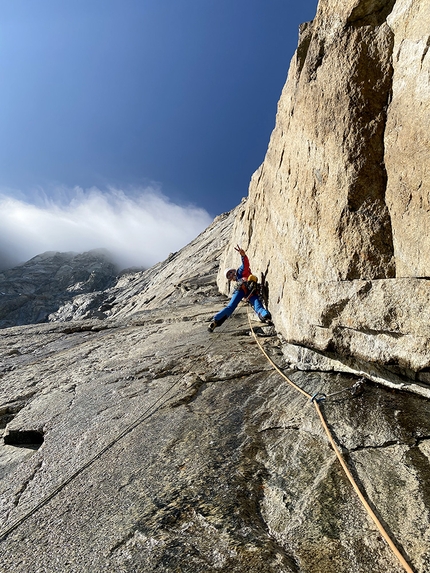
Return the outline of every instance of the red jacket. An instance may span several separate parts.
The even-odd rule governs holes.
[[[242,279],[246,280],[251,273],[250,264],[247,255],[242,256],[242,265],[238,268],[236,272],[237,278],[238,281]]]

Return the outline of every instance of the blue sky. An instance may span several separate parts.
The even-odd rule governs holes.
[[[189,236],[179,236],[153,256],[161,258],[184,244],[215,215],[234,207],[247,192],[250,177],[263,160],[275,119],[276,107],[297,42],[299,24],[315,17],[317,0],[117,0],[75,0],[68,2],[53,0],[0,0],[0,196],[1,202],[0,261],[26,259],[35,249],[74,250],[73,231],[67,241],[47,239],[36,213],[55,224],[70,217],[71,205],[88,205],[89,227],[95,195],[114,213],[120,211],[121,196],[127,209],[133,204],[137,215],[150,195],[165,204],[168,217],[178,209],[191,214]],[[87,245],[104,247],[102,234]],[[67,238],[67,224],[62,238],[59,224],[57,239]],[[124,237],[124,243],[140,239]],[[142,264],[155,263],[147,258]],[[118,233],[123,221],[118,220]]]

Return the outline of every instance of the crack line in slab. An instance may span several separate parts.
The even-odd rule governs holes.
[[[285,430],[300,430],[300,427],[295,425],[291,425],[289,426],[273,426],[264,428],[258,431],[258,433],[267,432],[265,431]]]
[[[409,446],[410,448],[419,446],[423,441],[430,440],[430,436],[422,436],[424,437],[417,438],[414,443],[403,442],[398,440],[389,440],[381,444],[364,446],[357,446],[348,450],[351,452],[355,452],[359,451],[377,449],[381,449],[388,448],[394,446]]]
[[[49,502],[78,476],[88,468],[123,438],[130,433],[149,418],[163,406],[163,399],[184,377],[188,371],[175,380],[135,421],[130,424],[101,450],[56,487],[54,488],[52,492],[43,498],[31,509],[25,513],[7,528],[0,532],[0,541],[4,540],[23,523]],[[219,337],[222,331],[219,334],[212,337],[209,343],[200,354],[195,357],[194,363],[210,350],[210,348]]]
[[[15,498],[13,502],[15,507],[17,507],[22,497],[35,477],[37,473],[42,466],[43,460],[40,460],[37,464],[33,471],[30,475],[23,483],[21,487],[15,495]]]

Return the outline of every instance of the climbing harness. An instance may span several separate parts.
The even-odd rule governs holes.
[[[118,442],[141,424],[152,416],[167,400],[161,402],[165,396],[171,392],[182,380],[188,372],[185,372],[163,393],[133,422],[129,425],[117,436],[95,455],[73,473],[50,493],[31,509],[4,530],[0,532],[0,542],[2,542],[5,538],[50,501],[78,476],[82,473],[101,457]],[[217,339],[217,335],[215,335],[204,349],[195,359],[193,363],[206,354],[209,349]]]
[[[246,296],[246,297],[243,301],[248,302],[250,298],[254,295],[256,295],[260,298],[262,298],[262,285],[258,281],[257,277],[251,274],[249,277],[237,280],[235,287],[234,292],[239,292],[237,291],[243,290]]]
[[[358,486],[357,483],[348,467],[340,450],[335,441],[326,421],[322,411],[320,405],[328,396],[318,392],[313,395],[311,395],[290,380],[279,368],[269,356],[259,341],[252,326],[249,310],[248,311],[248,320],[251,331],[259,348],[273,367],[289,384],[313,403],[325,432],[334,451],[347,477],[364,507],[392,551],[407,573],[415,573],[396,546],[365,498]],[[337,392],[330,395],[329,396],[337,394]]]

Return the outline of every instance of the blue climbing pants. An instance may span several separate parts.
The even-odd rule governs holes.
[[[214,316],[213,318],[216,322],[223,321],[231,315],[237,307],[239,303],[245,296],[244,290],[240,289],[240,290],[235,291],[233,295],[230,300],[228,305]],[[263,320],[271,317],[270,313],[265,309],[257,295],[250,296],[249,302],[260,319]]]

